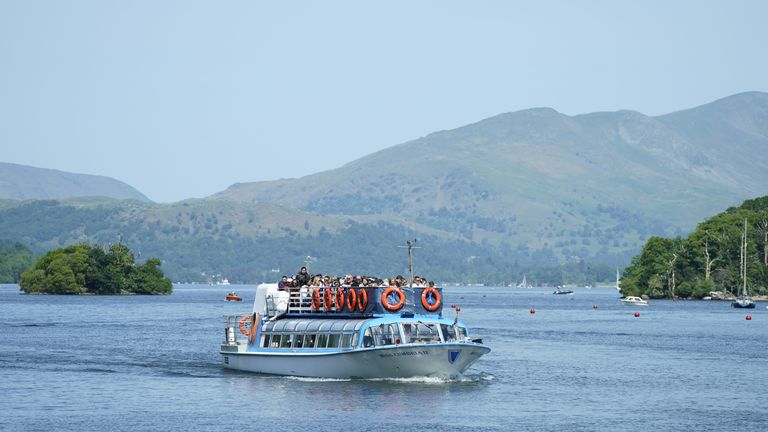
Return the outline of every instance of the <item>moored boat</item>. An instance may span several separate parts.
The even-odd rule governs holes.
[[[619,300],[625,305],[645,306],[649,305],[648,301],[636,296],[627,296]]]
[[[242,298],[233,291],[228,293],[225,298],[226,301],[242,301]]]
[[[243,316],[225,316],[226,338],[220,350],[226,368],[265,374],[310,377],[345,378],[391,378],[424,377],[452,378],[460,375],[490,349],[479,339],[470,338],[467,328],[458,318],[459,307],[453,319],[443,316],[442,288],[431,287],[306,287],[282,290],[275,284],[262,284],[257,287],[253,311]]]

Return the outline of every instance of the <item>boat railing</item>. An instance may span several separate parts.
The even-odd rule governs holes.
[[[228,314],[224,316],[224,329],[225,327],[224,343],[230,345],[236,345],[239,343],[247,343],[248,337],[241,332],[241,329],[247,332],[250,332],[251,318],[250,320],[251,314]]]
[[[290,288],[275,295],[268,295],[266,298],[266,315],[270,317],[278,316],[283,314],[298,315],[337,314],[346,310],[346,304],[339,308],[336,307],[335,294],[337,288],[325,287],[304,287],[300,288]],[[319,294],[320,303],[316,309],[312,304],[312,291],[317,290]],[[325,308],[324,302],[326,290],[331,290],[332,300],[329,308]],[[282,293],[288,293],[287,297]],[[346,313],[352,313],[347,310]]]

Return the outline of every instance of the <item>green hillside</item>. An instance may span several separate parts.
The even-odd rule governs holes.
[[[519,281],[526,272],[529,281],[553,284],[573,283],[588,284],[613,279],[613,266],[592,266],[582,261],[561,266],[549,252],[530,250],[522,245],[516,248],[469,242],[459,236],[437,236],[430,229],[371,219],[367,216],[349,217],[330,216],[322,217],[274,205],[195,200],[166,205],[125,201],[89,199],[61,201],[0,201],[0,236],[14,237],[30,245],[39,254],[52,249],[85,242],[104,245],[122,242],[135,251],[138,263],[151,256],[160,258],[164,274],[178,281],[207,281],[218,275],[234,282],[253,282],[275,279],[279,274],[293,274],[310,255],[313,272],[340,274],[406,274],[406,259],[402,247],[405,239],[418,238],[416,268],[419,273],[439,281],[509,283]]]
[[[768,153],[758,150],[768,148],[768,94],[753,92],[733,96],[698,108],[659,117],[649,117],[636,112],[626,111],[567,116],[550,109],[534,109],[504,114],[453,130],[440,132],[372,154],[334,170],[296,179],[234,185],[209,199],[259,203],[275,203],[323,215],[366,215],[398,218],[448,233],[457,233],[471,242],[488,241],[493,244],[525,245],[531,249],[552,251],[560,260],[585,259],[607,262],[626,259],[652,235],[675,235],[691,230],[700,219],[759,192],[768,194]]]

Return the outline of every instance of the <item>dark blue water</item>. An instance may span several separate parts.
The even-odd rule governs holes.
[[[177,286],[173,295],[164,297],[80,297],[19,295],[17,286],[0,286],[0,431],[150,431],[257,430],[356,431],[411,430],[428,431],[477,430],[588,431],[651,430],[764,431],[768,426],[768,313],[763,303],[751,312],[733,310],[724,302],[653,302],[649,309],[621,306],[613,289],[576,289],[576,296],[552,296],[549,290],[523,290],[504,288],[446,288],[446,302],[461,305],[461,316],[476,337],[483,337],[493,351],[469,370],[466,379],[449,382],[428,379],[392,381],[326,380],[254,376],[222,369],[217,347],[224,335],[221,315],[246,311],[253,300],[254,287],[235,287],[247,300],[241,304],[222,301],[229,287]]]

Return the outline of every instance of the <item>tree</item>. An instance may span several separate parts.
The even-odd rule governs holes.
[[[172,289],[171,281],[163,276],[158,259],[152,258],[142,265],[135,264],[133,255],[126,245],[120,244],[112,245],[107,252],[98,245],[80,244],[50,251],[42,257],[30,268],[22,274],[20,285],[22,290],[29,293],[74,294],[90,293],[95,294],[119,294],[126,293],[149,294],[169,294]]]

